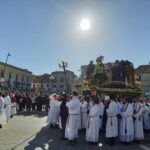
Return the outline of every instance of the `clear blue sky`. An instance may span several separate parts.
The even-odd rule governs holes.
[[[150,0],[0,0],[0,61],[5,61],[8,50],[13,54],[9,59],[9,63],[21,67],[29,69],[35,74],[49,73],[53,71],[59,70],[58,63],[63,58],[67,60],[69,64],[69,69],[77,73],[81,65],[88,64],[90,60],[95,60],[97,56],[102,55],[105,57],[105,62],[111,62],[117,59],[127,59],[133,62],[135,67],[141,64],[147,64],[150,60]],[[91,22],[91,29],[85,32],[80,30],[79,26],[81,19],[87,17]]]

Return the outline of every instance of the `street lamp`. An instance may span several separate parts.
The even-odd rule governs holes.
[[[59,62],[59,66],[62,70],[63,68],[64,73],[65,85],[65,93],[67,90],[67,86],[66,73],[66,69],[68,66],[68,62],[64,60],[61,60],[60,64]]]
[[[4,66],[4,70],[3,77],[5,77],[5,72],[8,60],[8,57],[12,55],[8,52],[6,59],[5,65]]]
[[[8,60],[8,57],[12,55],[8,52],[5,63],[3,71],[3,74],[0,80],[0,86],[3,86],[5,81],[5,73]]]

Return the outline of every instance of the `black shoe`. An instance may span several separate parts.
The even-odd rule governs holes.
[[[97,142],[93,142],[94,145],[97,145],[99,143]]]
[[[88,141],[87,142],[90,146],[92,143]]]
[[[110,142],[109,145],[112,146],[116,145],[116,143],[114,142]]]
[[[97,142],[89,142],[88,140],[88,144],[91,145],[97,145],[99,143]]]
[[[53,124],[53,128],[58,128],[58,124]]]
[[[2,128],[2,125],[0,123],[0,128]]]
[[[73,141],[75,144],[78,143],[77,139],[76,137]]]
[[[129,146],[131,143],[132,142],[124,142],[124,145]]]
[[[68,139],[63,137],[59,139],[62,141],[66,141]]]
[[[50,124],[50,128],[54,128],[54,125],[52,124]]]
[[[149,133],[150,131],[150,130],[146,129],[144,129],[144,133]]]
[[[73,140],[69,140],[64,144],[69,145],[74,145],[75,144]]]
[[[141,141],[137,140],[136,143],[138,145],[142,144],[141,143]]]

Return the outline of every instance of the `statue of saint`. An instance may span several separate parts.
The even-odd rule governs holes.
[[[86,77],[88,79],[90,79],[92,74],[93,74],[95,68],[95,64],[94,66],[93,61],[90,61],[89,65],[87,66]]]

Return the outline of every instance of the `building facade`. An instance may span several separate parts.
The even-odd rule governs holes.
[[[9,64],[7,64],[5,69],[5,73],[4,74],[4,69],[5,63],[1,62],[0,63],[0,86],[3,87],[7,88],[11,90],[29,90],[31,88],[32,72],[28,71],[27,69],[23,69]]]
[[[136,75],[138,79],[136,82],[138,82],[141,87],[142,94],[143,96],[148,92],[150,92],[150,64],[146,65],[140,65],[136,70]]]
[[[38,76],[34,75],[33,75],[32,79],[32,83],[31,88],[36,91],[51,92],[61,93],[65,91],[65,88],[67,93],[72,93],[73,89],[74,89],[74,85],[75,75],[73,72],[67,70],[66,73],[66,85],[65,83],[64,72],[62,71],[57,71],[53,72],[50,74],[46,74]]]

